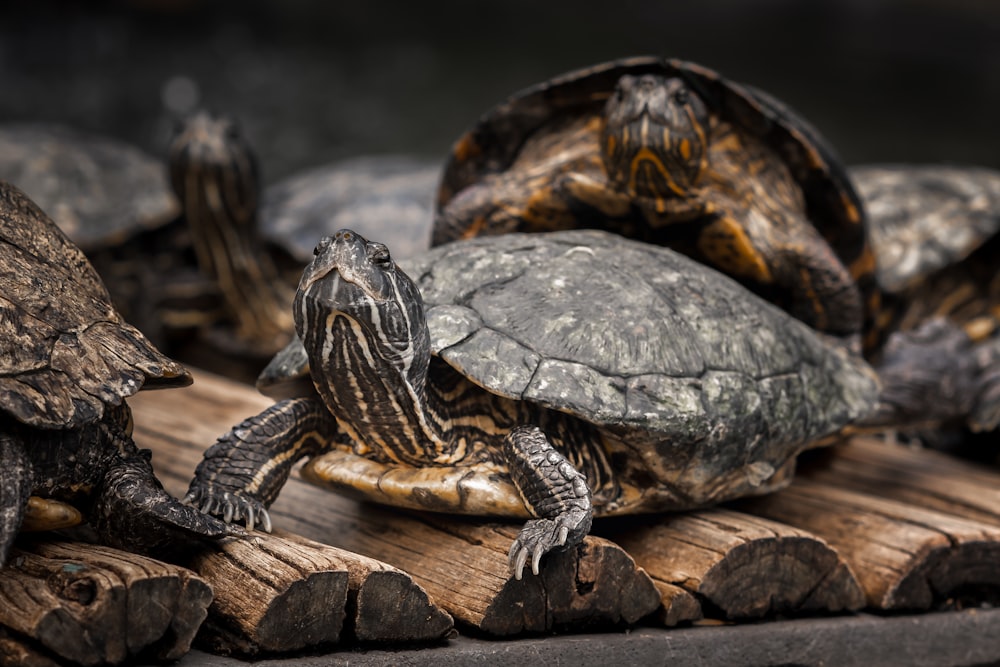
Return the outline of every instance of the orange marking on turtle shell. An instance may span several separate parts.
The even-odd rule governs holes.
[[[828,325],[826,313],[823,302],[818,297],[812,284],[811,275],[806,267],[799,270],[800,275],[800,279],[805,290],[808,301],[812,304],[815,315],[815,320],[812,324],[813,327],[821,331],[825,330]]]
[[[723,270],[734,275],[750,278],[766,284],[774,282],[773,276],[764,258],[754,246],[745,231],[737,221],[723,217],[708,225],[703,229],[698,241],[698,247],[714,264]]]
[[[453,152],[454,156],[457,161],[466,161],[472,158],[476,157],[482,153],[482,149],[475,141],[471,133],[467,133],[457,140],[453,148]]]
[[[862,253],[850,264],[849,269],[850,275],[856,279],[857,277],[873,274],[876,268],[876,262],[874,254],[871,249],[866,247]]]
[[[469,239],[477,237],[487,225],[486,218],[483,216],[477,216],[472,221],[464,230],[459,238],[465,239]]]
[[[690,160],[692,152],[690,140],[685,138],[680,141],[678,148],[681,155],[684,160]]]
[[[989,316],[982,316],[967,322],[963,327],[966,333],[972,341],[977,342],[981,341],[991,336],[996,331],[998,324],[996,318]]]

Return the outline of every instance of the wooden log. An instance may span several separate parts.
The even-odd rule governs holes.
[[[679,588],[709,603],[709,608],[728,619],[755,618],[777,614],[796,614],[856,610],[864,605],[864,595],[852,571],[823,540],[805,531],[765,519],[722,509],[656,517],[655,522],[643,517],[631,522],[617,522],[603,533],[624,547],[661,588],[673,594],[672,588]]]
[[[583,630],[636,621],[657,609],[660,600],[654,585],[623,550],[605,539],[589,538],[577,548],[546,558],[544,575],[516,581],[509,575],[506,554],[519,526],[407,513],[365,505],[305,484],[293,476],[270,511],[275,525],[295,533],[388,563],[411,575],[438,605],[462,622],[497,636],[557,629]],[[135,416],[137,442],[154,450],[153,465],[169,492],[183,494],[205,448],[234,424],[266,407],[271,402],[247,387],[200,372],[193,387],[182,392],[155,394],[131,402]],[[188,414],[191,418],[179,422],[176,414]]]
[[[59,667],[59,663],[53,658],[44,654],[34,647],[30,645],[29,640],[12,634],[0,626],[0,665],[7,667]]]
[[[980,587],[994,588],[1000,583],[1000,528],[890,499],[881,498],[811,480],[798,479],[787,489],[773,495],[741,502],[737,506],[744,511],[795,526],[819,535],[838,551],[855,573],[864,590],[869,607],[887,610],[925,610],[944,603],[953,593]]]
[[[97,545],[47,540],[21,538],[7,567],[0,571],[0,626],[6,629],[7,645],[2,651],[8,654],[22,640],[30,641],[21,654],[25,664],[34,664],[44,658],[84,665],[99,664],[119,664],[138,655],[164,660],[176,660],[188,651],[212,598],[211,587],[189,570],[145,557]]]
[[[939,452],[875,439],[858,437],[843,445],[815,452],[808,464],[802,466],[800,472],[803,477],[868,494],[895,500],[1000,527],[1000,472],[981,465],[976,465]]]
[[[429,598],[426,591],[405,572],[382,562],[279,530],[282,525],[294,527],[294,522],[281,522],[280,513],[274,515],[279,529],[274,536],[256,533],[266,550],[231,544],[225,547],[226,554],[204,551],[205,566],[217,559],[231,561],[218,583],[221,591],[224,576],[243,577],[245,586],[250,584],[240,572],[256,559],[276,559],[275,568],[295,567],[281,560],[299,563],[301,577],[309,578],[309,568],[319,566],[310,576],[319,576],[321,568],[330,568],[347,575],[344,629],[350,639],[368,642],[436,642],[453,630],[453,619]],[[206,373],[199,373],[196,385],[186,392],[179,392],[174,402],[140,401],[131,404],[135,415],[137,441],[154,450],[153,465],[168,492],[183,496],[205,449],[237,422],[271,404],[271,400],[256,393],[253,389]],[[282,650],[275,643],[280,632],[261,633],[254,628],[242,601],[235,601],[223,611],[221,604],[212,606],[208,636],[214,649],[250,654],[266,647],[270,651]],[[281,601],[273,600],[273,618],[306,625],[319,623],[309,600],[285,596]],[[326,614],[327,631],[313,635],[317,641],[334,641],[329,629],[333,620]],[[257,582],[259,596],[276,592],[264,582]],[[294,516],[296,504],[309,505],[310,498],[287,501]],[[177,409],[195,417],[179,423],[175,416]],[[284,570],[292,585],[293,572]],[[192,568],[201,571],[202,564],[192,563]],[[287,636],[306,637],[298,631]]]
[[[215,652],[253,655],[262,652],[289,652],[338,641],[344,620],[347,599],[348,573],[339,556],[324,545],[260,534],[248,539],[232,539],[204,549],[185,564],[207,580],[217,592],[210,609],[211,619],[199,637],[199,643],[210,647]]]

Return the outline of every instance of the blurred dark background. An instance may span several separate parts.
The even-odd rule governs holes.
[[[412,153],[442,158],[453,140],[485,109],[514,91],[566,70],[626,55],[657,53],[696,61],[776,94],[812,120],[849,163],[876,161],[942,161],[1000,166],[1000,0],[702,0],[538,2],[534,0],[412,2],[301,0],[108,0],[104,1],[4,0],[0,15],[0,122],[28,120],[57,121],[126,139],[162,155],[176,115],[198,106],[237,115],[260,154],[267,182],[300,168],[360,153]]]

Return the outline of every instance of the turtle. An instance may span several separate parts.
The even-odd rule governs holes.
[[[905,424],[939,431],[959,423],[975,431],[990,431],[1000,424],[1000,172],[985,167],[927,164],[883,164],[852,167],[849,171],[867,210],[883,305],[876,324],[887,343],[872,357],[883,383],[881,404],[868,421]]]
[[[347,229],[321,240],[299,283],[293,308],[298,338],[272,362],[290,376],[309,368],[312,385],[286,383],[289,396],[236,426],[205,451],[184,500],[213,514],[270,529],[268,510],[298,459],[309,458],[302,474],[311,482],[378,502],[420,510],[529,519],[510,549],[511,569],[519,579],[528,560],[535,574],[546,551],[578,543],[588,532],[593,516],[694,508],[774,490],[789,482],[797,454],[869,412],[877,394],[877,382],[867,363],[713,269],[667,249],[595,229],[476,238],[445,245],[406,262],[405,272],[384,246]]]
[[[158,306],[166,272],[174,273],[177,264],[193,263],[193,257],[178,259],[178,249],[189,242],[177,236],[184,230],[175,224],[182,209],[169,183],[162,160],[127,142],[54,123],[11,123],[0,126],[0,179],[16,185],[38,204],[88,257],[111,290],[112,300],[121,313],[161,347],[164,343]]]
[[[864,211],[853,185],[832,148],[802,116],[762,90],[730,80],[701,65],[674,59],[640,55],[572,71],[520,91],[486,112],[453,146],[438,191],[432,245],[477,235],[579,228],[601,228],[673,248],[725,272],[810,325],[853,344],[855,348],[878,308],[873,256],[868,240]]]
[[[0,566],[6,563],[18,530],[59,528],[89,520],[105,544],[152,554],[187,538],[216,539],[244,532],[186,506],[165,492],[153,473],[148,450],[139,450],[131,438],[132,421],[126,398],[142,388],[182,387],[192,382],[186,368],[159,352],[139,330],[122,320],[100,278],[84,255],[40,208],[17,188],[0,180],[0,312],[0,494]]]

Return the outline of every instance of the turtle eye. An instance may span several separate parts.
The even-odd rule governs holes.
[[[683,87],[675,91],[673,97],[676,102],[681,105],[685,105],[689,102],[690,96],[688,89]]]
[[[328,236],[324,236],[315,247],[313,251],[314,256],[318,256],[325,250],[329,247],[332,242],[332,237]]]
[[[391,263],[391,257],[388,249],[384,244],[373,242],[368,245],[367,253],[369,258],[376,264],[383,266],[390,265]]]

